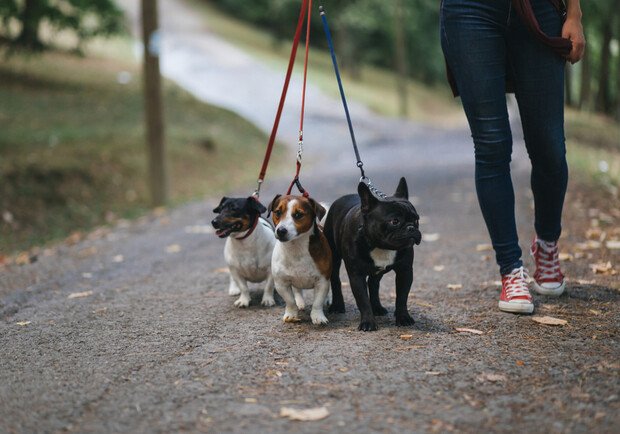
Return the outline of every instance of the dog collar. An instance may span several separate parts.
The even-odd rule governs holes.
[[[257,215],[251,227],[248,231],[243,237],[237,238],[235,239],[239,240],[243,240],[249,237],[253,232],[255,230],[260,219],[260,215]]]

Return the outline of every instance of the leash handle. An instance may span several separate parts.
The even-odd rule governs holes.
[[[335,73],[337,80],[340,94],[343,105],[354,150],[357,161],[357,166],[360,170],[361,174],[361,179],[367,179],[364,172],[363,165],[358,149],[347,102],[343,87],[338,65],[334,49],[331,33],[328,24],[325,10],[323,6],[319,6],[319,11],[321,16],[323,27],[327,40]]]
[[[275,141],[279,124],[289,85],[299,42],[306,12],[308,11],[308,0],[303,0],[294,37],[290,56],[284,83],[276,115],[269,139],[265,155],[257,182],[257,187],[253,194],[254,197],[259,197],[260,193],[260,189],[265,177],[267,169]]]

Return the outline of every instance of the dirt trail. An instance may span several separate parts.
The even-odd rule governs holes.
[[[248,310],[235,309],[226,291],[228,276],[224,271],[223,242],[210,233],[208,224],[218,197],[97,233],[74,245],[60,245],[33,265],[0,270],[0,432],[14,432],[318,432],[617,432],[620,426],[619,293],[606,280],[590,275],[585,261],[570,262],[566,270],[571,279],[566,294],[558,299],[536,297],[536,312],[568,320],[567,326],[543,326],[526,317],[497,311],[498,292],[496,269],[477,246],[488,241],[473,190],[473,158],[467,130],[438,130],[428,126],[383,119],[356,107],[354,112],[363,155],[373,180],[387,191],[394,189],[401,174],[407,178],[413,199],[423,217],[422,230],[428,237],[416,251],[413,288],[409,306],[417,325],[409,330],[393,326],[393,277],[384,278],[380,296],[391,314],[380,320],[378,333],[357,332],[358,313],[350,292],[345,288],[346,314],[330,314],[327,327],[312,326],[308,318],[300,324],[282,324],[283,307],[261,308],[257,291]],[[322,132],[321,146],[339,147],[304,168],[304,184],[317,199],[328,202],[354,190],[358,177],[337,100],[333,109],[310,111],[306,130]],[[521,149],[515,156],[514,176],[523,249],[532,235],[526,160]],[[164,19],[164,32],[179,50],[191,50],[193,58],[206,62],[214,57],[198,54],[209,45],[202,26],[187,25],[181,29]],[[324,406],[330,416],[315,422],[293,422],[279,416],[281,407],[308,408]],[[263,194],[264,202],[285,188],[288,179],[269,178]],[[181,16],[187,7],[172,0],[162,2],[165,18]],[[276,90],[250,111],[275,111]],[[266,80],[281,84],[281,72],[272,72]],[[480,330],[482,334],[456,332],[460,326]],[[203,81],[202,66],[187,76]],[[577,224],[589,218],[569,215]],[[462,284],[460,289],[448,289],[447,284]],[[579,236],[576,230],[567,235],[570,240]],[[220,59],[235,64],[233,57]]]

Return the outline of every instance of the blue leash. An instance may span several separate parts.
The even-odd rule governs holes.
[[[387,196],[371,183],[370,179],[366,177],[363,167],[363,163],[360,156],[348,107],[337,62],[330,30],[327,22],[326,13],[324,7],[319,5],[319,10],[322,21],[323,27],[327,40],[338,85],[345,112],[352,143],[357,161],[357,166],[360,170],[361,174],[360,182],[364,183],[369,187],[370,191],[376,194],[380,198],[384,198]]]

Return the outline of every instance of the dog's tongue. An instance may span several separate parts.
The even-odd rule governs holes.
[[[219,229],[220,230],[216,230],[215,235],[221,238],[223,238],[229,235],[230,231],[227,229]]]

